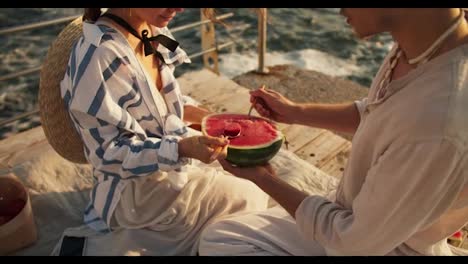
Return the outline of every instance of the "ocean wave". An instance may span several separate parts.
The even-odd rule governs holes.
[[[272,52],[266,53],[265,64],[266,66],[270,66],[284,64],[290,64],[304,69],[317,71],[326,74],[333,76],[347,77],[353,75],[358,75],[362,73],[362,69],[351,61],[344,60],[327,53],[318,50],[310,49],[306,49],[304,50],[285,52]],[[230,53],[221,55],[219,64],[220,72],[229,78],[235,77],[244,73],[258,68],[258,56],[256,52],[247,52],[242,54],[236,53]]]

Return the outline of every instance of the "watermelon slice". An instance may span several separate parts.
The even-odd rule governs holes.
[[[283,134],[270,122],[266,119],[259,117],[250,116],[241,114],[224,113],[222,114],[212,114],[205,117],[202,121],[202,134],[216,137],[227,136],[230,141],[228,148],[227,160],[235,165],[244,167],[264,164],[274,157],[281,148],[284,138]]]

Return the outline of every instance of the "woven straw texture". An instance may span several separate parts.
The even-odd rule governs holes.
[[[79,17],[66,26],[51,45],[49,49],[40,74],[39,99],[38,97],[42,126],[47,140],[57,153],[64,158],[74,163],[87,163],[81,138],[75,129],[66,108],[60,92],[60,83],[64,76],[67,66],[72,47],[77,40],[82,34],[82,18]]]

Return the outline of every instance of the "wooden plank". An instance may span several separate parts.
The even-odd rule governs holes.
[[[322,169],[329,174],[334,176],[341,175],[343,169],[346,162],[350,147],[350,142],[328,131],[299,125],[292,125],[277,123],[277,127],[283,132],[289,142],[288,149],[296,154],[308,162]],[[211,110],[217,112],[222,112],[247,113],[250,106],[248,89],[241,86],[226,77],[216,75],[208,70],[203,70],[195,72],[188,73],[177,79],[184,94],[186,94],[205,105],[210,106]],[[41,127],[38,127],[10,137],[0,142],[0,170],[11,168],[11,166],[17,166],[22,162],[41,154],[41,150],[46,150],[46,148],[52,148],[48,144]]]
[[[351,142],[343,142],[342,144],[337,146],[337,148],[333,150],[323,159],[316,166],[330,175],[339,178],[342,176],[348,159],[351,147]]]
[[[204,105],[209,107],[213,112],[224,112],[247,113],[250,106],[249,97],[249,90],[239,85],[226,77],[220,77],[211,73],[203,73],[203,76],[211,76],[211,78],[205,78],[201,79],[190,76],[185,80],[178,81],[179,82],[184,93],[190,96]],[[255,110],[253,114],[257,114]]]
[[[204,77],[211,74],[212,78],[195,79],[190,76],[190,79],[178,81],[181,85],[184,94],[186,94],[201,103],[205,107],[215,112],[247,112],[250,104],[248,90],[238,85],[231,80],[224,77],[219,77],[212,73],[206,74],[205,72]]]
[[[295,152],[311,141],[315,139],[319,135],[325,131],[323,130],[309,127],[301,125],[290,125],[281,130],[282,131],[289,143],[289,151]]]
[[[329,131],[325,131],[308,143],[296,151],[297,154],[305,160],[323,170],[331,175],[339,177],[347,161],[347,157],[341,156],[337,157],[338,153],[347,153],[352,145],[347,140],[336,135]]]
[[[45,137],[42,127],[37,127],[28,130],[24,132],[16,134],[5,139],[0,142],[0,171],[2,175],[6,171],[7,171],[16,166],[18,166],[19,162],[23,162],[25,158],[28,159],[28,155],[34,155],[31,150],[39,148],[40,150],[44,146],[48,145],[47,139]],[[40,155],[41,151],[40,151],[35,154]]]
[[[37,141],[32,143],[25,148],[20,150],[16,152],[6,161],[9,168],[13,168],[21,166],[23,163],[39,158],[44,155],[46,155],[50,151],[55,152],[52,147],[45,138],[43,140]]]
[[[199,71],[186,73],[177,79],[178,83],[179,83],[181,88],[184,93],[189,92],[191,92],[193,88],[192,85],[199,83],[202,83],[212,79],[218,77],[217,75],[207,70],[201,70]]]
[[[25,131],[11,136],[1,141],[0,142],[0,152],[2,156],[13,153],[23,149],[36,142],[44,140],[45,136],[42,127],[35,127],[37,128],[30,129]]]

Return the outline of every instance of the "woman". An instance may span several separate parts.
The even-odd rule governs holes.
[[[354,134],[350,157],[338,188],[327,196],[309,195],[283,182],[269,166],[245,169],[233,167],[224,161],[222,165],[227,171],[253,182],[270,195],[282,206],[265,211],[226,219],[207,228],[202,236],[199,253],[206,255],[448,255],[468,253],[447,244],[447,238],[468,223],[468,123],[466,117],[468,110],[468,24],[461,8],[414,9],[394,8],[344,8],[342,13],[360,38],[366,38],[378,33],[389,32],[396,44],[383,63],[373,82],[367,98],[358,102],[338,105],[300,104],[290,101],[278,93],[267,89],[259,89],[251,93],[251,102],[258,102],[255,107],[260,114],[280,122],[289,122],[335,130]]]
[[[249,181],[227,176],[220,167],[211,162],[226,155],[227,139],[209,137],[187,127],[186,123],[199,123],[208,111],[185,103],[173,73],[176,66],[190,61],[187,55],[173,38],[166,26],[182,8],[111,8],[102,15],[100,8],[87,8],[84,15],[83,37],[76,42],[71,54],[66,74],[61,84],[62,95],[71,117],[83,141],[87,159],[93,168],[95,185],[91,193],[91,201],[85,212],[85,222],[95,230],[106,232],[124,229],[143,229],[154,232],[151,243],[157,246],[156,253],[160,255],[196,255],[199,235],[206,225],[226,215],[266,208],[268,196]],[[215,148],[222,148],[221,153],[215,152]]]

